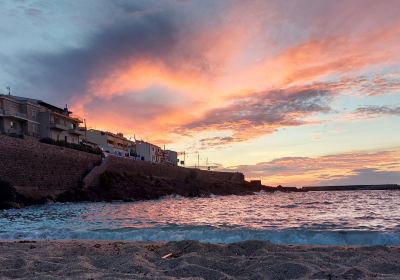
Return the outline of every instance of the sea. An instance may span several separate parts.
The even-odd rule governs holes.
[[[252,196],[217,196],[205,198],[186,198],[173,196],[151,201],[98,203],[57,203],[30,207],[19,209],[0,210],[0,240],[26,240],[81,239],[104,240],[157,241],[195,240],[213,243],[230,243],[248,240],[268,240],[276,244],[329,245],[355,245],[360,246],[387,245],[400,245],[400,191],[346,191],[342,192],[266,193],[261,192]]]

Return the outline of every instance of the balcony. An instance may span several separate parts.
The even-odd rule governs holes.
[[[82,136],[84,133],[84,131],[81,131],[79,127],[77,128],[69,128],[68,131],[70,134],[79,135],[77,136]]]
[[[55,122],[50,122],[49,126],[51,129],[64,130],[65,130],[65,131],[70,129],[70,128],[63,124],[62,124]]]
[[[19,112],[7,110],[1,110],[0,108],[0,116],[10,117],[13,118],[25,120],[28,120],[27,114]]]

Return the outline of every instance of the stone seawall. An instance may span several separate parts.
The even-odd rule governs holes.
[[[223,172],[209,171],[197,169],[163,165],[159,164],[152,164],[142,161],[134,161],[129,159],[113,157],[112,156],[105,159],[104,163],[96,170],[86,178],[85,183],[88,186],[98,185],[99,181],[98,180],[101,174],[105,171],[152,177],[168,178],[180,181],[190,179],[198,181],[207,182],[225,181],[235,183],[243,183],[245,180],[243,174],[238,172]]]
[[[54,198],[61,193],[79,186],[84,176],[101,160],[100,156],[67,148],[41,143],[34,139],[21,139],[0,135],[0,179],[9,183],[19,194],[23,195],[32,200],[39,200],[48,197]]]
[[[59,201],[77,201],[81,200],[92,201],[106,201],[121,200],[128,201],[154,199],[170,195],[178,195],[186,197],[204,197],[212,195],[249,195],[262,190],[267,191],[273,191],[273,189],[259,184],[255,184],[245,181],[242,173],[208,171],[190,168],[177,167],[132,160],[123,158],[118,158],[110,156],[105,159],[100,166],[96,167],[84,178],[84,187],[65,193],[59,197]]]
[[[233,172],[219,172],[154,164],[122,158],[108,157],[102,161],[100,156],[67,148],[41,143],[33,139],[19,139],[0,135],[0,196],[4,193],[0,200],[0,208],[15,207],[51,201],[71,202],[82,201],[101,201],[122,200],[129,201],[145,199],[154,199],[169,195],[179,195],[189,197],[194,197],[214,195],[246,195],[263,190],[268,191],[274,191],[260,184],[253,184],[245,181],[243,173]]]

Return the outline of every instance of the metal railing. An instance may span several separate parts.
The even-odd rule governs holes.
[[[70,128],[63,124],[62,124],[55,122],[50,122],[49,126],[51,127],[49,128],[54,128],[64,130],[69,130]]]
[[[1,111],[0,109],[0,115],[9,116],[11,116],[23,118],[27,119],[27,114],[15,111],[7,110],[2,109]]]

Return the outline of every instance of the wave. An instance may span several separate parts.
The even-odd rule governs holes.
[[[267,230],[253,230],[240,228],[230,229],[217,228],[209,226],[204,227],[176,226],[168,226],[170,227],[152,228],[133,228],[101,229],[81,231],[66,229],[32,231],[0,232],[0,239],[7,240],[32,240],[79,239],[107,240],[148,241],[167,241],[196,240],[201,242],[216,243],[231,243],[249,240],[268,240],[276,244],[315,245],[361,246],[394,245],[400,245],[400,232],[358,231],[314,231],[303,229]]]

